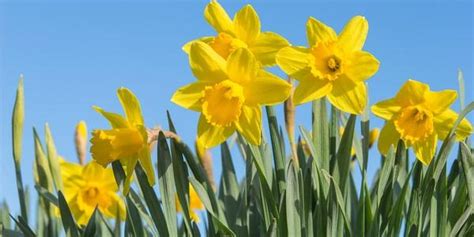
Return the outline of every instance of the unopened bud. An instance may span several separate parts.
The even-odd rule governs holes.
[[[87,127],[85,121],[81,121],[76,125],[75,134],[75,143],[77,155],[80,164],[83,165],[85,164],[87,148]]]

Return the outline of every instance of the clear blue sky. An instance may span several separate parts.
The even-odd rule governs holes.
[[[115,3],[110,1],[79,3],[75,1],[38,3],[34,1],[26,2],[0,1],[0,200],[6,199],[14,214],[19,212],[11,151],[11,115],[18,75],[23,72],[25,79],[26,113],[22,168],[24,181],[33,193],[32,165],[34,158],[32,127],[36,127],[42,137],[45,122],[50,124],[59,154],[72,161],[76,160],[73,139],[74,126],[80,120],[85,120],[90,128],[104,128],[108,126],[105,120],[92,110],[91,106],[98,105],[108,110],[122,112],[116,97],[116,88],[124,86],[134,91],[141,101],[147,126],[162,125],[167,127],[165,110],[170,110],[180,135],[191,145],[195,136],[198,114],[181,108],[168,101],[172,93],[179,87],[195,80],[189,70],[187,57],[180,47],[189,40],[202,36],[214,34],[213,29],[204,21],[203,11],[207,1],[173,2],[134,1]],[[339,31],[352,16],[360,14],[367,17],[370,29],[365,49],[375,55],[381,62],[380,71],[369,81],[370,103],[393,96],[406,79],[412,78],[429,83],[434,90],[449,88],[457,89],[457,69],[463,69],[466,80],[467,101],[472,101],[473,81],[473,6],[470,0],[410,3],[393,1],[325,2],[280,1],[271,3],[262,1],[251,2],[260,16],[263,31],[277,31],[295,45],[306,45],[305,22],[309,16],[316,17]],[[297,123],[310,128],[310,105],[298,107]],[[241,1],[221,1],[231,15],[246,3]],[[371,175],[379,160],[377,153],[373,150],[370,165]],[[220,158],[215,156],[216,174],[220,173]],[[379,119],[373,119],[373,125],[380,127],[382,123]],[[234,160],[241,160],[237,153]]]

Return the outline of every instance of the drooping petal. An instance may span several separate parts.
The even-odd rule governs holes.
[[[229,57],[227,61],[227,73],[231,80],[240,83],[245,83],[250,81],[255,78],[258,72],[259,66],[254,56],[248,49],[244,48],[239,48],[232,53]]]
[[[341,47],[342,47],[348,52],[354,51],[362,49],[365,42],[368,31],[368,23],[364,16],[355,16],[348,22],[339,36],[338,41]]]
[[[455,111],[448,109],[441,113],[435,116],[433,120],[434,122],[434,126],[440,140],[445,140],[448,134],[452,128],[459,115]],[[473,129],[471,124],[468,120],[464,118],[458,126],[455,132],[457,140],[463,140],[471,134]]]
[[[217,1],[213,0],[206,6],[204,13],[205,18],[210,25],[218,32],[224,32],[231,33],[234,31],[233,28],[233,23],[227,13],[224,9]]]
[[[208,43],[214,40],[215,37],[211,36],[204,36],[206,37],[197,38],[199,39],[192,40],[188,42],[184,45],[183,44],[182,50],[187,54],[191,53],[190,52],[191,45],[196,42],[203,42],[207,44]]]
[[[350,58],[350,62],[351,62],[348,66],[344,68],[344,71],[348,77],[355,81],[363,81],[371,77],[378,71],[380,62],[371,54],[367,52],[363,51],[356,51],[351,54]]]
[[[235,130],[235,126],[226,126],[228,127],[220,126],[214,126],[207,122],[207,121],[204,115],[201,115],[199,119],[198,126],[198,139],[204,147],[209,148],[216,146],[225,141],[229,136],[233,134]]]
[[[139,158],[138,159],[146,174],[148,179],[148,183],[152,186],[155,184],[155,177],[153,163],[151,159],[150,151],[147,145],[139,152],[138,156]]]
[[[425,100],[425,95],[428,90],[429,92],[429,87],[427,84],[421,83],[421,82],[409,79],[401,88],[395,97],[398,102],[402,107],[419,104],[424,102]]]
[[[272,74],[262,70],[260,70],[256,78],[244,85],[245,103],[248,105],[271,105],[281,103],[286,100],[289,96],[291,89],[291,85],[287,82],[280,78]]]
[[[333,88],[328,97],[329,101],[336,107],[342,111],[349,113],[356,114],[361,114],[367,104],[367,90],[366,85],[362,82],[355,82],[345,77],[341,77],[333,82]]]
[[[436,152],[437,140],[437,135],[438,134],[434,133],[433,134],[429,136],[425,139],[419,141],[413,144],[413,148],[416,156],[418,160],[419,160],[425,165],[429,165],[433,158]]]
[[[94,110],[99,113],[107,119],[112,127],[113,128],[125,128],[130,126],[128,122],[120,115],[115,113],[109,112],[104,111],[103,109],[97,106],[93,106]]]
[[[194,75],[198,80],[207,81],[212,81],[217,82],[222,80],[227,77],[225,72],[226,64],[225,60],[210,47],[210,46],[203,42],[195,42],[190,46],[189,60],[191,69]]]
[[[311,47],[315,45],[320,42],[324,42],[333,41],[337,40],[337,35],[334,30],[330,27],[312,17],[310,17],[307,22],[306,27],[306,32],[307,36],[308,44]]]
[[[293,98],[293,102],[297,105],[312,101],[323,97],[329,94],[333,87],[331,83],[326,80],[319,79],[312,77],[307,77],[306,79],[300,80],[299,84],[296,88],[294,92]]]
[[[172,102],[184,108],[200,112],[202,104],[201,99],[203,95],[203,90],[204,90],[206,86],[210,85],[209,83],[198,81],[199,82],[192,83],[182,87],[177,90],[173,95],[171,99]]]
[[[400,111],[401,107],[397,102],[396,100],[392,98],[393,99],[389,99],[381,101],[375,104],[371,107],[372,112],[377,116],[383,119],[388,120],[392,120],[393,117]]]
[[[302,80],[308,76],[311,72],[310,61],[310,57],[307,49],[299,47],[285,47],[280,50],[276,55],[276,61],[278,65],[285,73],[298,80]]]
[[[390,146],[394,146],[395,149],[400,138],[400,134],[397,131],[392,121],[386,121],[386,122],[380,133],[378,141],[378,148],[381,154],[385,155],[389,152]]]
[[[261,126],[262,122],[261,114],[261,110],[259,106],[244,106],[242,109],[242,113],[239,120],[236,124],[237,129],[242,136],[250,143],[254,145],[259,145],[261,142],[261,134],[262,130]]]
[[[260,32],[260,22],[259,18],[257,14],[251,5],[246,5],[241,9],[237,12],[234,18],[234,26],[235,32],[238,38],[248,44],[252,44],[257,38]]]
[[[127,118],[127,119],[131,124],[136,125],[143,125],[144,121],[141,110],[140,103],[136,97],[129,89],[125,88],[121,87],[123,88],[118,89],[117,93],[122,106]]]
[[[249,48],[256,57],[258,61],[262,63],[262,65],[266,66],[275,65],[275,57],[278,51],[284,47],[289,46],[289,44],[287,40],[281,36],[275,33],[271,32],[264,32],[259,34],[259,35],[255,42]]]
[[[126,176],[124,181],[123,190],[123,194],[126,195],[129,193],[130,188],[133,176],[133,172],[138,161],[137,157],[135,156],[131,157],[122,158],[120,161],[121,163],[124,168],[125,174]]]
[[[125,220],[126,218],[126,210],[124,202],[116,193],[109,192],[107,198],[111,201],[112,205],[109,205],[106,209],[102,209],[101,212],[106,216],[110,218],[117,217],[121,220]]]
[[[441,113],[448,109],[449,109],[450,105],[454,102],[457,97],[457,92],[453,90],[444,90],[437,92],[431,91],[427,91],[426,95],[426,104],[429,109],[436,115]]]

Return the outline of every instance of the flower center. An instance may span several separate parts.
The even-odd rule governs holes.
[[[99,203],[100,191],[98,187],[94,186],[88,186],[82,193],[82,197],[85,203],[86,203],[91,206],[95,206]]]
[[[245,99],[242,86],[236,83],[229,80],[225,80],[214,85],[206,87],[203,92],[202,101],[202,112],[209,123],[215,126],[224,126],[226,127],[232,125],[232,123],[238,120],[241,113],[241,109]]]
[[[238,39],[237,39],[226,33],[219,33],[209,44],[214,50],[215,51],[225,59],[234,51],[239,48],[245,48],[248,46],[244,42]]]
[[[411,107],[404,108],[396,119],[394,123],[397,130],[400,134],[401,138],[411,143],[421,140],[427,137],[432,134],[434,130],[433,123],[433,114],[429,111],[425,109],[420,106],[409,106]]]
[[[343,73],[343,61],[341,56],[342,52],[336,44],[335,42],[323,42],[315,45],[312,49],[312,72],[314,76],[332,81],[337,79],[339,75]]]

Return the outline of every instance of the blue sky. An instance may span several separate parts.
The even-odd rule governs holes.
[[[25,78],[26,114],[22,168],[24,181],[33,192],[32,166],[34,158],[32,132],[33,125],[43,135],[44,124],[49,123],[60,155],[71,161],[76,160],[73,142],[74,127],[79,120],[85,120],[90,128],[106,128],[108,123],[90,108],[95,104],[111,111],[121,111],[116,95],[116,89],[122,86],[130,88],[140,98],[147,126],[166,125],[166,110],[170,111],[180,134],[191,145],[195,136],[198,114],[181,108],[168,101],[177,88],[194,80],[188,66],[187,57],[180,47],[188,41],[198,37],[215,34],[213,30],[206,22],[202,14],[207,1],[163,2],[140,1],[112,3],[107,1],[78,3],[74,1],[39,3],[35,1],[26,2],[0,1],[0,103],[0,201],[6,199],[14,214],[19,212],[11,151],[11,113],[19,74],[23,73]],[[278,32],[295,45],[306,45],[305,23],[309,15],[321,20],[339,31],[353,15],[364,15],[368,20],[370,29],[365,49],[375,55],[381,62],[380,70],[369,82],[370,103],[392,96],[409,77],[428,83],[435,90],[448,88],[457,89],[457,70],[462,69],[466,79],[467,101],[472,101],[473,81],[473,4],[469,1],[405,2],[387,1],[382,3],[373,1],[351,2],[272,2],[256,1],[251,3],[260,15],[262,30]],[[303,105],[297,109],[297,123],[310,129],[310,105]],[[242,1],[221,1],[231,15],[246,3]],[[370,175],[378,164],[379,156],[374,150],[371,154]],[[219,157],[215,157],[215,173],[220,173]],[[379,127],[383,124],[379,119],[374,118],[372,124]],[[235,159],[240,159],[237,153]]]

